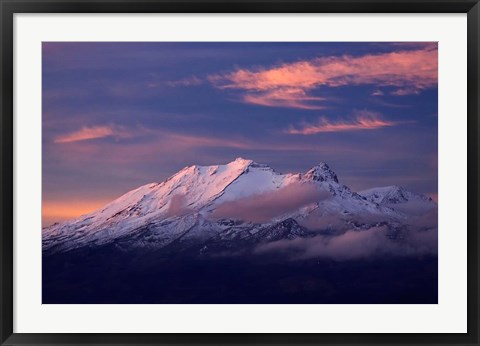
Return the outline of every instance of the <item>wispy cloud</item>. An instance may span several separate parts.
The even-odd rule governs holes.
[[[124,164],[149,161],[154,157],[163,155],[171,160],[171,154],[181,161],[188,157],[193,161],[196,152],[211,148],[229,148],[237,150],[277,149],[275,144],[269,145],[258,143],[242,136],[217,137],[168,131],[157,128],[131,127],[127,128],[120,125],[111,124],[107,126],[100,126],[84,127],[79,130],[59,136],[54,139],[52,148],[55,152],[56,157],[62,161],[74,163],[93,162],[106,162],[120,164]],[[115,140],[98,142],[97,139],[110,138]],[[283,150],[296,149],[280,147]]]
[[[171,87],[191,86],[195,86],[203,84],[203,81],[199,78],[195,76],[190,76],[190,77],[179,79],[180,80],[168,81],[166,84]]]
[[[260,254],[265,253],[279,252],[292,259],[325,258],[329,258],[338,261],[342,261],[381,256],[413,256],[437,253],[438,234],[436,226],[428,230],[419,230],[415,227],[411,227],[410,231],[401,244],[393,241],[387,237],[388,228],[384,227],[373,227],[367,230],[360,231],[354,230],[350,230],[338,236],[324,236],[320,235],[312,238],[298,238],[291,240],[281,240],[261,245],[256,248],[256,253]]]
[[[217,207],[212,215],[213,218],[230,218],[239,219],[256,223],[262,223],[296,210],[306,205],[326,199],[330,197],[329,192],[311,185],[294,183],[280,189],[257,194],[231,201],[224,202]]]
[[[114,124],[110,124],[108,125],[84,126],[78,130],[58,136],[54,139],[54,143],[59,144],[72,143],[88,141],[104,138],[127,139],[149,136],[156,133],[149,128],[139,127],[127,128],[123,126]]]
[[[437,253],[438,235],[438,212],[436,208],[425,210],[416,210],[412,213],[407,212],[410,216],[408,220],[405,232],[401,242],[392,241],[388,236],[391,231],[390,226],[373,226],[367,229],[361,230],[344,228],[348,225],[336,215],[329,215],[317,214],[310,223],[303,225],[312,230],[334,227],[343,233],[332,235],[324,235],[320,234],[311,238],[296,238],[291,240],[285,239],[260,245],[256,249],[257,253],[281,252],[287,257],[294,259],[319,258],[329,258],[339,261],[388,255],[393,256],[413,256]],[[367,224],[378,224],[378,215],[365,215],[356,220]]]
[[[320,87],[337,87],[349,85],[375,85],[379,87],[395,87],[401,90],[413,90],[417,92],[437,86],[437,50],[436,45],[429,45],[420,49],[414,50],[402,50],[394,52],[379,54],[370,54],[358,57],[349,55],[325,57],[291,63],[287,63],[271,68],[265,67],[254,69],[239,69],[230,73],[210,75],[208,79],[215,86],[220,89],[228,89],[241,90],[244,94],[242,99],[244,102],[273,107],[317,108],[322,106],[317,102],[323,99],[311,95],[311,91]]]
[[[420,94],[422,90],[418,88],[413,87],[411,88],[400,88],[395,90],[391,92],[392,95],[399,96],[412,95],[416,95]]]
[[[139,164],[152,161],[152,157],[162,164],[176,162],[180,165],[189,162],[197,162],[201,158],[206,159],[213,151],[229,149],[230,155],[252,155],[258,153],[273,155],[274,152],[291,155],[320,155],[326,159],[331,157],[333,153],[356,157],[362,155],[364,162],[367,157],[375,161],[379,160],[379,152],[370,158],[371,151],[366,150],[364,146],[353,146],[348,143],[330,138],[320,144],[315,142],[314,136],[307,141],[291,136],[291,140],[286,141],[283,133],[276,133],[275,137],[265,140],[244,135],[224,134],[215,137],[206,135],[172,131],[156,128],[130,127],[126,129],[123,125],[109,124],[112,134],[106,137],[114,140],[72,140],[61,144],[50,142],[50,149],[58,162],[79,168],[89,164],[99,165],[112,164],[129,167],[133,164]],[[308,132],[307,128],[309,124],[303,123],[294,128],[289,132]],[[216,163],[216,159],[213,159],[207,162]],[[393,154],[389,152],[387,157],[391,158]]]
[[[327,108],[317,103],[325,100],[325,98],[313,96],[309,96],[303,88],[281,88],[264,92],[246,94],[243,97],[243,101],[247,103],[265,106],[274,107],[299,108],[300,109],[318,109],[316,110]]]
[[[54,141],[56,143],[69,143],[89,140],[101,138],[110,137],[116,135],[116,132],[113,127],[107,126],[94,126],[92,127],[83,127],[79,130],[63,135],[57,137]]]
[[[292,126],[285,131],[285,133],[297,135],[312,135],[320,133],[331,132],[359,131],[362,130],[373,130],[396,125],[398,123],[393,121],[383,120],[376,113],[362,112],[357,114],[355,118],[349,121],[345,120],[337,121],[332,121],[324,117],[320,117],[317,123],[311,124],[307,123],[303,123],[300,128]]]

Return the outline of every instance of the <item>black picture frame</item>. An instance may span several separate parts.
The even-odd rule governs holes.
[[[295,345],[328,344],[385,345],[389,344],[418,345],[479,345],[479,253],[480,247],[478,232],[479,161],[478,156],[480,126],[478,121],[480,92],[479,52],[480,48],[479,33],[480,0],[299,0],[248,0],[244,1],[208,0],[176,0],[97,0],[54,0],[26,1],[0,0],[1,22],[1,140],[0,174],[1,206],[0,210],[1,230],[0,234],[1,304],[0,343],[4,345],[169,345],[220,344],[224,345],[283,344]],[[13,63],[13,18],[16,13],[308,13],[467,13],[468,17],[468,192],[468,332],[464,334],[342,334],[184,334],[92,334],[25,334],[13,332],[13,294],[13,202],[15,197],[13,191],[14,172],[13,167],[14,154],[13,139]]]

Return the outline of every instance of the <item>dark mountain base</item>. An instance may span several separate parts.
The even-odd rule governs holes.
[[[120,304],[248,304],[296,304],[433,304],[437,303],[437,257],[382,258],[339,262],[328,260],[287,261],[279,258],[262,256],[250,256],[246,258],[222,258],[166,257],[162,253],[124,252],[112,248],[95,250],[90,250],[43,256],[43,304],[81,304],[85,303]]]

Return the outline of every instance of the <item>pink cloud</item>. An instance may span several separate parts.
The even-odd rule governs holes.
[[[258,223],[262,223],[296,210],[311,203],[318,202],[331,196],[327,191],[326,191],[309,184],[291,184],[278,190],[271,191],[247,197],[232,201],[225,202],[217,207],[212,215],[213,218],[227,218],[238,219]]]
[[[268,106],[305,108],[312,107],[311,101],[320,101],[315,97],[311,96],[307,93],[322,86],[337,87],[349,85],[372,85],[420,91],[437,86],[437,72],[438,66],[436,45],[426,45],[420,49],[414,50],[402,50],[394,52],[379,54],[370,54],[358,57],[348,55],[316,58],[312,60],[287,63],[271,68],[261,68],[253,70],[245,69],[239,69],[233,72],[208,76],[208,80],[218,88],[242,90],[245,94],[243,98],[244,102]]]
[[[79,130],[57,137],[54,141],[56,143],[67,143],[76,142],[107,137],[110,137],[116,134],[113,128],[108,126],[94,126],[92,127],[83,127]]]
[[[114,124],[108,124],[110,125],[90,126],[82,126],[79,130],[55,137],[53,141],[56,144],[62,144],[69,143],[69,149],[78,148],[82,151],[82,148],[92,148],[96,146],[96,143],[91,140],[105,138],[113,138],[117,140],[143,137],[155,135],[157,133],[150,129],[143,127],[127,128],[123,126]],[[106,143],[102,143],[102,146],[106,146]],[[79,144],[76,146],[73,144]]]
[[[186,203],[186,199],[185,195],[178,194],[171,197],[169,205],[166,215],[167,217],[176,216],[183,216],[189,213],[191,211],[187,208]]]
[[[378,115],[374,113],[362,112],[357,115],[355,119],[351,121],[331,121],[324,117],[320,117],[317,123],[311,124],[304,123],[301,128],[296,128],[292,126],[284,132],[289,134],[312,135],[320,133],[331,132],[359,131],[362,130],[373,130],[393,126],[399,123],[380,119]]]
[[[151,161],[153,157],[163,156],[168,157],[178,157],[181,162],[187,154],[193,160],[201,148],[230,148],[248,150],[253,150],[264,147],[242,137],[219,138],[188,134],[138,127],[126,129],[125,127],[117,125],[87,127],[58,137],[53,142],[51,149],[60,161],[67,163],[83,165],[87,162],[93,162],[117,164],[126,164],[146,162]],[[113,138],[117,139],[134,138],[143,139],[138,141],[126,142],[119,140],[100,143],[94,140],[100,138]]]
[[[86,165],[102,166],[106,164],[132,168],[132,164],[151,162],[153,157],[158,162],[165,162],[169,164],[178,161],[178,164],[183,164],[186,158],[198,163],[199,157],[205,159],[208,153],[204,148],[230,148],[245,151],[275,151],[298,153],[304,154],[308,152],[315,153],[319,155],[329,155],[333,152],[349,155],[361,155],[365,160],[367,156],[372,160],[377,161],[379,154],[368,151],[361,147],[355,147],[338,141],[326,142],[321,145],[303,141],[283,141],[261,142],[240,136],[220,137],[211,137],[174,132],[164,131],[156,129],[130,128],[130,137],[140,137],[144,136],[144,140],[126,143],[120,140],[100,142],[93,140],[71,142],[67,145],[59,145],[55,143],[49,143],[52,154],[65,166],[82,168]],[[212,157],[208,162],[215,163],[218,158]],[[395,155],[395,150],[387,156]]]
[[[320,97],[310,96],[302,88],[282,88],[274,90],[244,95],[243,100],[247,103],[265,106],[276,107],[298,108],[301,109],[323,109],[327,107],[313,103],[325,100],[326,99]]]

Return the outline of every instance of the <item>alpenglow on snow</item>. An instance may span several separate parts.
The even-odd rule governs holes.
[[[340,182],[335,173],[326,163],[320,163],[304,173],[280,174],[267,165],[240,158],[227,164],[210,166],[190,166],[184,168],[163,182],[147,184],[127,193],[101,208],[74,220],[55,224],[43,229],[43,250],[47,253],[63,252],[84,247],[95,247],[111,244],[127,250],[136,248],[155,249],[165,249],[169,247],[197,249],[199,253],[208,249],[219,249],[223,247],[242,247],[247,248],[281,239],[293,239],[297,237],[309,237],[318,234],[340,234],[352,229],[360,232],[383,224],[386,236],[395,239],[398,233],[404,232],[412,214],[425,213],[437,209],[436,203],[430,198],[396,186],[374,188],[356,193]]]

